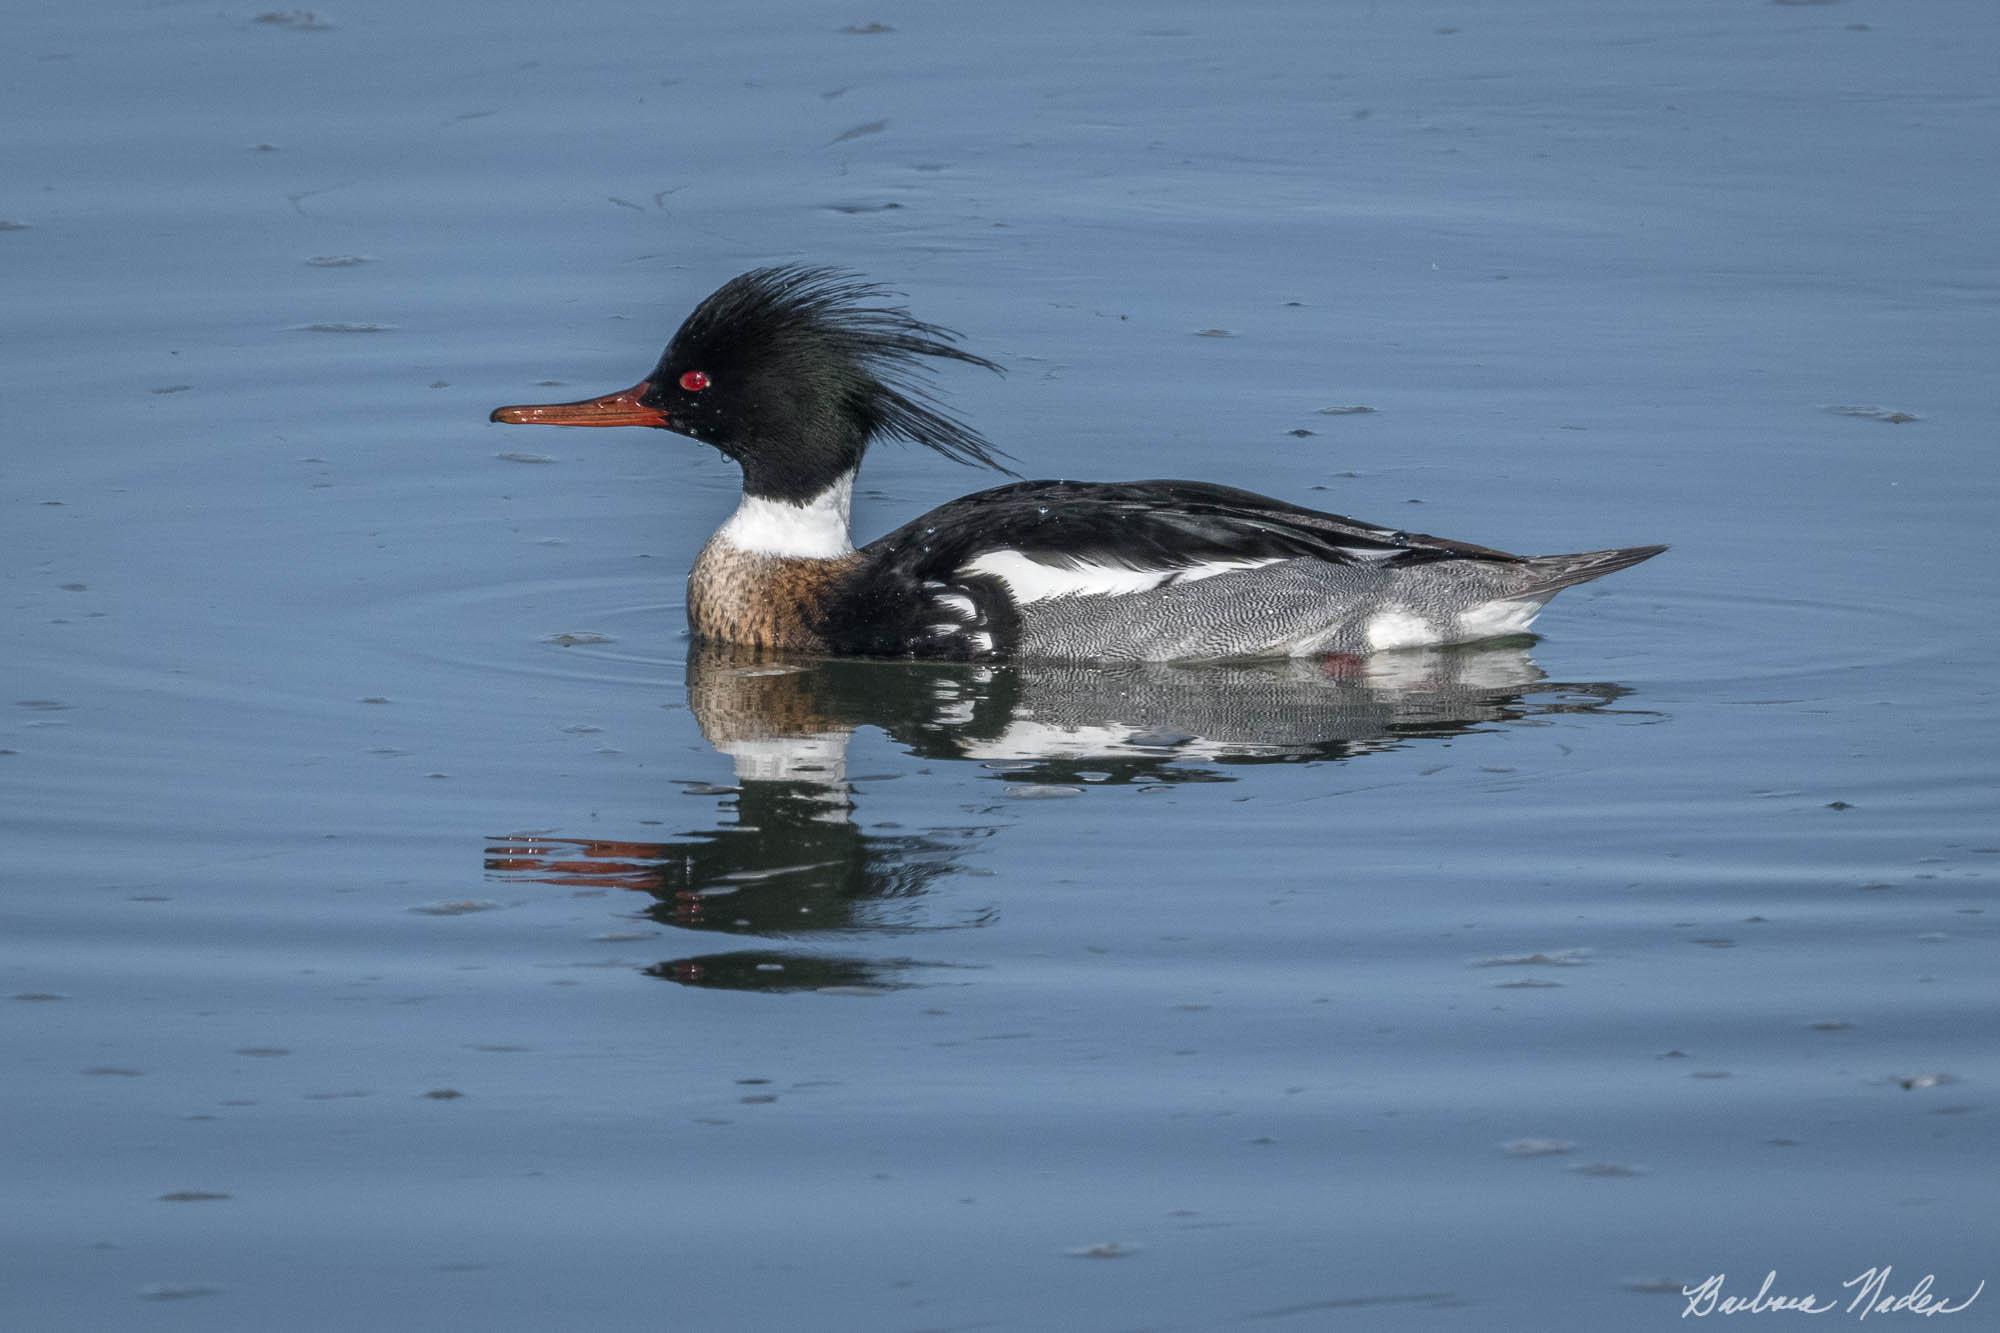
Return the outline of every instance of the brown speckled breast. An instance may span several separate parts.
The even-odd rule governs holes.
[[[713,539],[701,551],[689,576],[687,607],[691,631],[700,638],[758,647],[821,651],[827,646],[815,630],[820,611],[838,585],[861,562],[858,554],[829,558],[805,558],[762,555]]]

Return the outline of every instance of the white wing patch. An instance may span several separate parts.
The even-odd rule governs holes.
[[[1002,580],[1018,606],[1064,597],[1125,595],[1149,591],[1169,583],[1193,582],[1227,573],[1258,568],[1281,561],[1283,557],[1210,561],[1181,567],[1137,569],[1115,564],[1088,563],[1069,568],[1042,563],[1014,550],[988,551],[962,567],[961,574],[990,576]]]
[[[1409,548],[1393,545],[1385,546],[1339,546],[1341,550],[1356,561],[1371,564],[1384,563],[1407,554]],[[1385,538],[1390,534],[1384,534]]]

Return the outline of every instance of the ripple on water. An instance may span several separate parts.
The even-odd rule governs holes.
[[[1766,683],[1774,679],[1802,680],[1862,669],[1905,667],[1939,660],[1966,649],[1967,625],[1944,607],[1913,600],[1853,601],[1669,588],[1657,593],[1599,594],[1591,606],[1591,621],[1615,639],[1633,638],[1646,646],[1648,683],[1714,689]],[[1550,615],[1564,609],[1558,600]]]
[[[650,687],[680,676],[686,651],[681,599],[656,600],[667,587],[678,593],[678,582],[647,575],[496,581],[429,589],[373,604],[362,612],[362,633],[399,655],[478,677],[531,677],[584,684],[642,684]]]

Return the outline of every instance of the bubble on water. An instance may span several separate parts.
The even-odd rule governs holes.
[[[287,11],[268,11],[257,15],[250,21],[254,24],[298,31],[329,31],[333,25],[315,12],[307,10]]]
[[[1900,410],[1871,405],[1827,405],[1822,409],[1832,414],[1878,421],[1897,425],[1920,421],[1921,417],[1916,414]]]
[[[193,1299],[220,1294],[223,1289],[212,1285],[189,1283],[161,1283],[142,1286],[136,1293],[139,1299],[164,1301],[171,1300]]]
[[[1959,1081],[1953,1074],[1942,1072],[1931,1072],[1920,1074],[1895,1077],[1894,1081],[1905,1090],[1923,1090],[1951,1084]]]
[[[1472,966],[1483,968],[1510,966],[1575,967],[1587,965],[1590,950],[1586,948],[1571,948],[1562,950],[1542,951],[1526,954],[1498,955],[1475,961]]]
[[[885,119],[857,125],[843,132],[830,141],[827,146],[838,144],[881,133],[887,128],[888,123]]]
[[[1142,1247],[1128,1242],[1106,1241],[1070,1248],[1064,1252],[1069,1257],[1089,1259],[1115,1259],[1129,1257],[1138,1252]]]
[[[1552,1138],[1519,1138],[1502,1143],[1501,1149],[1508,1156],[1522,1158],[1535,1158],[1567,1154],[1577,1146],[1572,1141]]]

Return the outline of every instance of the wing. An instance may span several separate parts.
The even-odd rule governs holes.
[[[1392,568],[1451,559],[1520,564],[1521,557],[1484,547],[1359,522],[1228,487],[1179,480],[1114,483],[1032,481],[982,491],[944,505],[864,547],[848,605],[834,617],[872,641],[843,643],[847,651],[962,657],[1004,656],[1018,633],[1020,608],[1054,598],[1139,592],[1302,557],[1334,564]]]

